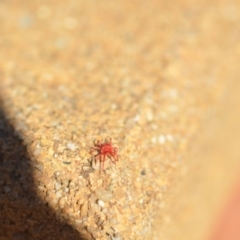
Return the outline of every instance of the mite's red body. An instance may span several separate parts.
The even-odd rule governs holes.
[[[112,146],[112,142],[111,139],[108,141],[103,142],[105,143],[101,143],[98,141],[95,143],[94,144],[95,146],[91,148],[91,152],[89,153],[96,152],[98,153],[94,156],[95,158],[95,163],[96,163],[98,159],[100,162],[100,171],[104,170],[104,163],[106,159],[106,157],[110,158],[113,163],[115,164],[118,160],[118,156],[117,154],[118,150],[117,148]]]

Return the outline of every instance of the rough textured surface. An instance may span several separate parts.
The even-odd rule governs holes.
[[[1,54],[0,59],[1,121],[0,212],[1,216],[0,239],[110,239],[114,240],[129,239],[164,239],[164,221],[169,222],[164,206],[170,206],[175,200],[168,200],[168,191],[173,189],[180,173],[181,179],[188,174],[180,169],[191,166],[185,157],[203,126],[214,114],[229,84],[233,83],[238,72],[235,62],[239,61],[239,31],[236,26],[239,22],[239,13],[234,2],[216,1],[197,3],[189,1],[107,1],[0,1]],[[89,152],[95,140],[101,140],[112,138],[114,146],[118,147],[120,159],[116,166],[107,160],[104,173],[99,174],[99,164],[95,164]],[[152,223],[156,215],[162,229],[151,230]]]

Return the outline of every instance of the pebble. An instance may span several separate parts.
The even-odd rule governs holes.
[[[135,123],[136,122],[139,122],[140,118],[140,115],[138,113],[134,118]]]
[[[100,188],[96,190],[96,196],[100,199],[104,200],[105,201],[109,201],[113,196],[112,192],[111,192]]]
[[[82,217],[86,217],[88,212],[88,204],[86,201],[81,207],[81,211],[80,212]]]
[[[42,163],[38,163],[40,164],[36,164],[35,167],[36,168],[41,172],[45,171],[44,170],[44,167]]]
[[[102,200],[98,200],[97,202],[99,206],[103,208],[105,204]]]
[[[149,109],[146,114],[147,119],[149,122],[153,121],[153,114],[152,110]]]
[[[71,189],[75,189],[76,185],[75,183],[71,181],[69,185],[70,190]]]
[[[64,206],[65,202],[65,198],[63,197],[62,196],[59,200],[59,204],[60,206]]]
[[[81,224],[82,222],[82,220],[77,220],[79,219],[75,220],[75,221],[77,224]]]
[[[61,188],[61,184],[58,182],[56,182],[55,185],[55,190],[57,191]]]
[[[67,148],[72,151],[75,151],[76,149],[76,145],[74,143],[70,142],[67,144]]]
[[[36,157],[40,155],[42,151],[42,149],[41,148],[37,148],[34,152],[35,153],[33,153],[35,157],[36,155]]]
[[[174,139],[172,135],[168,134],[166,137],[168,141],[173,141],[173,139]]]
[[[154,143],[158,142],[157,141],[157,137],[155,136],[151,138],[151,142]]]
[[[160,135],[158,138],[158,142],[161,144],[164,144],[166,141],[166,137],[164,135]]]
[[[62,193],[59,191],[57,191],[55,196],[57,197],[55,198],[61,198],[62,197]]]

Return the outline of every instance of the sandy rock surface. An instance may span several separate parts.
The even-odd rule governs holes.
[[[194,144],[193,139],[203,127],[203,122],[212,116],[228,86],[234,82],[233,76],[237,68],[234,64],[239,57],[239,32],[235,29],[239,21],[239,12],[233,2],[219,1],[196,3],[188,1],[83,1],[0,1],[0,92],[1,96],[0,149],[0,216],[0,240],[43,239],[109,239],[113,240],[134,239],[151,239],[151,226],[158,211],[158,219],[164,219],[162,210],[166,204],[168,190],[173,188],[174,178],[181,166],[189,165],[184,156]],[[105,171],[99,172],[100,165],[90,153],[95,141],[103,142],[110,139],[118,149],[119,161],[114,165],[110,159],[105,160]]]

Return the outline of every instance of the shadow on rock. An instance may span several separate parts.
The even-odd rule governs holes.
[[[86,240],[87,238],[82,236],[72,227],[62,219],[59,219],[58,214],[38,197],[33,176],[33,168],[31,164],[31,160],[28,154],[23,139],[22,141],[8,120],[4,111],[3,103],[0,99],[0,240],[61,240]]]

